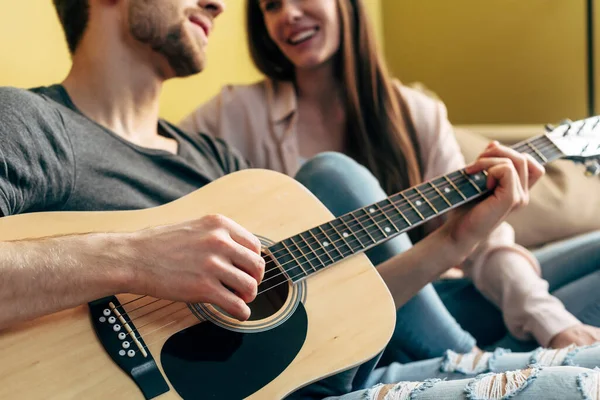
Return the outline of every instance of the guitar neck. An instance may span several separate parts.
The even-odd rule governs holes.
[[[336,219],[279,242],[268,249],[274,259],[285,272],[291,281],[297,282],[352,255],[363,252],[443,214],[449,211],[490,193],[486,186],[487,177],[484,172],[469,175],[462,169],[417,185],[393,195],[381,201],[346,214]],[[562,151],[545,134],[516,144],[512,148],[522,153],[528,154],[542,164],[546,164],[562,157]]]

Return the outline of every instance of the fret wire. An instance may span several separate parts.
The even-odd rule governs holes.
[[[355,237],[358,242],[363,248],[363,249],[366,248],[366,247],[360,239],[343,219],[343,217],[340,217],[339,219],[344,225],[348,230],[349,234],[351,234]],[[351,215],[350,213],[349,215]]]
[[[313,247],[307,239],[301,236],[303,235],[301,233],[300,236],[308,246],[311,251],[311,253],[315,255],[316,257],[316,258],[321,265],[324,266],[326,265],[322,260],[317,251]],[[318,242],[317,240],[317,244],[318,246]],[[318,271],[318,268],[314,268],[317,269]],[[315,260],[314,257],[313,260]],[[302,232],[305,233],[307,232]]]
[[[354,213],[349,214],[354,218],[355,221],[357,221],[361,228],[366,232],[369,237],[373,242],[373,243],[377,243],[377,242],[369,232],[365,228],[361,221],[354,215]]]
[[[556,156],[562,156],[563,154],[562,150],[548,137],[546,135],[545,139],[550,143],[550,146],[553,150],[555,154],[553,155]]]
[[[461,191],[448,176],[442,176],[456,191],[463,199],[466,199],[465,195]],[[351,215],[355,220],[373,241],[373,242],[377,243],[373,236],[369,233],[364,224],[362,224],[360,219],[355,215]],[[392,202],[389,198],[384,201],[389,202],[394,209],[399,212],[401,216],[408,225],[411,225],[410,221],[407,219],[394,202]],[[368,215],[370,220],[374,222],[373,226],[377,226],[384,236],[388,236],[382,232],[385,232],[377,221],[373,220],[372,216],[363,209],[362,211],[367,215]],[[400,193],[406,201],[412,208],[417,213],[422,216],[423,214],[420,213],[412,203],[407,196],[402,193]],[[384,213],[380,205],[376,203],[374,205],[382,210],[382,213],[387,220],[390,221],[393,226],[395,226],[394,222],[390,220],[388,215]],[[339,238],[345,242],[349,249],[352,249],[352,247],[346,239],[342,233]],[[337,220],[352,231],[344,220],[340,218]],[[358,241],[361,246],[366,247],[361,241],[359,237],[355,235],[355,239]],[[310,232],[316,242],[319,242],[317,238]],[[424,198],[425,198],[421,190],[418,194]],[[443,198],[448,203],[447,198],[442,194],[441,198]],[[436,187],[430,183],[433,187],[439,194],[439,189],[436,189]],[[324,232],[322,233],[330,240],[331,240],[329,236]],[[335,225],[331,225],[333,229],[338,230],[338,229]],[[433,206],[431,210],[436,210]],[[338,252],[343,253],[337,248]],[[322,227],[318,227],[319,229],[323,229]],[[460,172],[459,170],[454,172]]]
[[[371,214],[370,210],[371,209],[367,210],[363,208],[363,210],[365,213],[374,224],[381,232],[386,238],[389,236],[380,226],[377,221],[375,220]]]
[[[598,117],[597,116],[596,121],[592,127],[591,130],[593,131],[600,122],[600,117]]]
[[[337,235],[341,238],[344,243],[350,250],[353,254],[355,252],[353,248],[351,247],[349,243],[344,236],[337,228],[333,223],[333,220],[330,224],[335,231]]]
[[[331,259],[331,262],[334,262],[334,260],[325,248],[324,246],[318,239],[311,230],[306,231],[314,238],[318,246],[322,246],[321,247],[323,251],[327,256],[327,257]],[[323,262],[317,254],[317,256],[321,262],[322,265],[325,266],[327,265],[324,263]]]
[[[482,191],[472,180],[464,171],[464,170],[461,169],[460,172],[471,184],[479,193],[482,193]]]
[[[375,205],[384,216],[389,222],[394,229],[398,232],[400,231],[396,225],[394,223],[391,218],[389,218],[387,214],[377,202]]]
[[[465,195],[459,189],[454,183],[453,181],[449,179],[447,175],[444,175],[445,180],[454,188],[456,192],[458,192],[461,197],[465,200],[467,199]]]
[[[304,257],[307,261],[310,267],[311,267],[316,273],[317,269],[314,265],[312,265],[311,261],[304,253],[301,249],[297,242],[294,239],[294,237],[298,236],[297,234],[296,236],[289,237],[291,241],[298,250]],[[306,241],[302,240],[306,243]]]
[[[418,209],[415,206],[408,198],[403,192],[398,193],[404,198],[417,214],[423,221],[425,219]]]
[[[346,226],[347,226],[346,222],[341,219],[338,219],[336,220],[342,223]],[[317,253],[314,251],[312,251],[312,254],[316,256],[317,258],[319,257]],[[356,240],[360,243],[360,240],[358,236],[355,236]],[[312,249],[312,247],[308,242],[305,242],[310,246],[308,247]],[[348,246],[350,250],[352,250],[352,246]],[[337,229],[334,225],[333,228],[337,230]],[[458,171],[454,171],[457,173],[458,173]],[[354,215],[353,217],[356,219],[356,218]],[[367,232],[365,230],[365,233],[369,233]],[[343,238],[343,235],[340,237]],[[307,240],[305,239],[303,238],[303,240]],[[472,195],[475,196],[477,195]],[[361,244],[362,246],[362,243]],[[364,245],[363,246],[364,248]]]
[[[389,197],[388,199],[386,199],[396,210],[406,222],[407,223],[409,227],[413,225],[400,209],[397,206]]]
[[[414,189],[425,201],[434,211],[437,214],[439,214],[439,212],[427,198],[427,197],[423,195],[421,191],[419,190],[417,186],[415,186]]]
[[[322,227],[323,226],[319,225],[318,228],[323,234],[331,245],[335,248],[336,251],[340,254],[341,258],[344,258],[344,255],[335,244],[335,241],[333,241]],[[329,225],[331,225],[330,223]]]
[[[296,257],[293,253],[288,247],[283,240],[281,243],[283,246],[296,262],[297,264],[306,276],[308,276],[308,274],[306,270],[305,270],[303,266]],[[284,269],[285,271],[285,268]]]
[[[449,207],[452,207],[452,205],[450,202],[440,190],[434,185],[432,181],[428,181],[429,185],[438,193],[439,193],[440,197],[447,203]]]
[[[532,143],[528,141],[526,144],[538,155],[543,162],[547,163],[548,161],[548,159],[535,147]]]
[[[541,143],[536,146],[543,149],[544,147],[544,152],[547,152],[549,154],[549,158],[562,157],[563,153],[556,145],[547,135],[543,135],[533,140]]]

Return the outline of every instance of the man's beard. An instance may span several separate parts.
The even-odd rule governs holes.
[[[178,10],[163,3],[155,0],[131,0],[129,14],[129,24],[130,32],[135,39],[150,46],[155,51],[163,55],[173,70],[176,76],[183,77],[195,74],[203,70],[204,66],[204,58],[201,50],[194,45],[186,34],[184,28],[184,24],[179,15]],[[173,21],[179,21],[178,23],[173,24]]]

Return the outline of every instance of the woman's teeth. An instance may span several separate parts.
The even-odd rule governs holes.
[[[315,27],[314,29],[301,32],[293,36],[288,40],[290,44],[298,44],[313,37],[316,34],[317,30]]]

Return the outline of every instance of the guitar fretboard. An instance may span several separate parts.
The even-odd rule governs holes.
[[[355,211],[291,237],[268,248],[270,253],[292,282],[297,282],[352,255],[365,251],[448,211],[489,193],[486,186],[487,178],[485,172],[469,175],[462,169],[426,182],[391,196],[386,199]],[[561,157],[562,153],[546,135],[542,135],[511,147],[519,152],[529,154],[540,163],[545,164]]]

